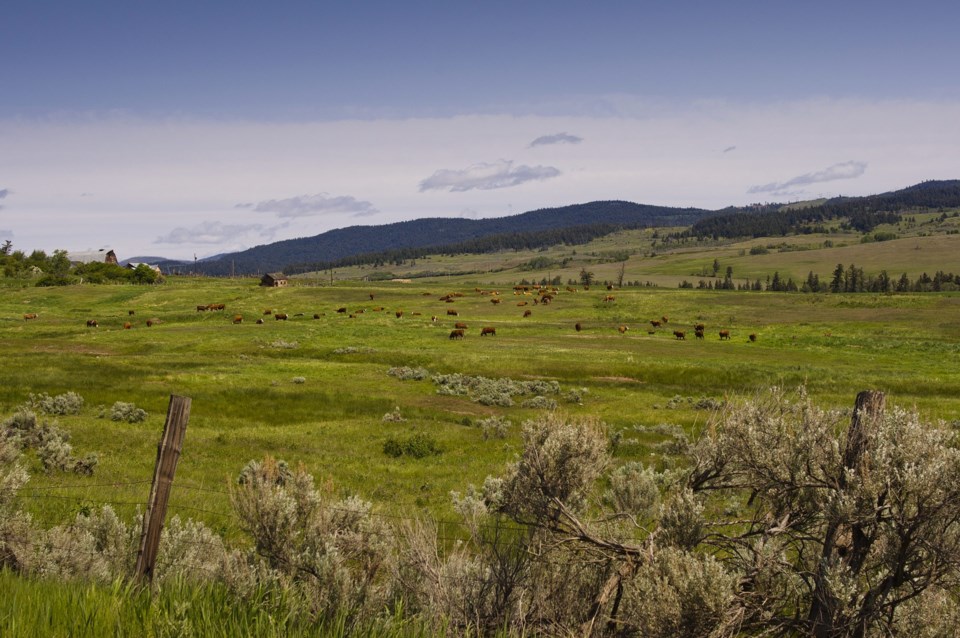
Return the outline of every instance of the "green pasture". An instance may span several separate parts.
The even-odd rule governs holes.
[[[774,384],[805,385],[817,401],[847,409],[860,389],[887,391],[889,404],[918,409],[928,419],[960,420],[960,294],[870,295],[816,295],[638,288],[559,291],[550,305],[534,305],[534,296],[480,281],[338,282],[332,286],[297,280],[288,288],[264,289],[256,280],[171,279],[158,286],[7,287],[0,290],[0,410],[5,418],[31,394],[77,392],[86,400],[80,416],[46,417],[70,432],[76,453],[99,452],[100,462],[94,477],[44,473],[34,459],[22,505],[49,525],[67,520],[80,509],[108,501],[128,515],[145,502],[169,394],[191,396],[192,410],[170,512],[202,520],[228,536],[237,533],[226,490],[248,460],[269,455],[304,466],[333,492],[359,494],[387,514],[451,517],[450,494],[501,470],[518,451],[520,423],[539,414],[532,408],[489,406],[462,396],[440,396],[431,380],[403,381],[386,373],[393,366],[425,367],[430,372],[558,381],[562,392],[553,397],[567,413],[598,415],[621,440],[617,456],[658,463],[657,436],[641,429],[666,423],[691,430],[706,424],[710,413],[695,406],[701,398],[721,400]],[[383,443],[419,433],[434,437],[442,453],[418,459],[385,455]],[[146,422],[135,424],[110,421],[108,408],[117,401],[131,402],[149,412]],[[484,439],[476,421],[492,415],[506,416],[513,424],[506,438]],[[463,341],[447,339],[455,320],[469,325]],[[224,302],[225,312],[198,312],[195,306]],[[706,339],[694,339],[694,323],[706,324]],[[404,421],[391,423],[382,418],[397,407]],[[496,327],[496,336],[480,337],[480,327]],[[657,330],[648,322],[666,316],[670,321]],[[446,304],[439,297],[455,291],[463,295]],[[731,340],[719,341],[719,330],[730,330]],[[262,313],[288,313],[287,322]],[[686,340],[675,339],[673,330],[686,331]],[[87,319],[96,319],[100,327],[86,328]]]

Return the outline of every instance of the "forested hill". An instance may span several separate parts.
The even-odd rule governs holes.
[[[830,199],[818,205],[798,208],[779,204],[757,207],[753,210],[731,209],[714,216],[702,218],[680,235],[684,236],[724,238],[778,236],[801,233],[822,232],[826,222],[842,218],[849,227],[867,233],[880,224],[899,222],[901,213],[920,208],[960,208],[960,180],[942,181],[929,181],[896,191],[875,195],[849,198],[843,197]]]
[[[427,218],[376,226],[354,226],[330,231],[316,236],[281,241],[221,256],[217,259],[197,263],[167,262],[159,264],[165,271],[178,268],[211,275],[250,274],[283,270],[292,264],[333,263],[355,255],[377,253],[414,248],[466,245],[474,240],[494,236],[524,235],[576,227],[609,226],[608,232],[620,228],[686,226],[714,212],[701,209],[653,206],[621,201],[599,201],[589,203],[537,210],[507,217],[476,220],[457,218]]]

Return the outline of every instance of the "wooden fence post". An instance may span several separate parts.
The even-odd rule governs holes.
[[[159,444],[156,465],[149,498],[144,515],[143,524],[135,571],[135,575],[139,580],[152,581],[161,532],[165,518],[169,496],[182,447],[190,410],[191,398],[171,395],[164,430]]]

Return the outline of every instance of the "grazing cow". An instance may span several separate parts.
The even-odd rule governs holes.
[[[695,332],[696,331],[701,331],[701,332],[705,330],[705,325],[702,323],[698,323],[694,325]]]
[[[346,307],[340,307],[335,311],[340,314],[345,314],[347,311]]]
[[[455,324],[455,328],[458,329],[468,329],[468,325],[462,322],[458,322],[456,323]]]
[[[436,316],[432,316],[431,319],[432,322],[435,323],[439,321],[439,318]]]
[[[523,306],[527,306],[529,302],[525,301],[520,301],[522,302],[518,302],[517,305],[518,307]]]
[[[533,300],[534,305],[538,305],[540,302],[539,298],[538,297],[534,297]]]
[[[403,310],[397,310],[395,313],[396,318],[402,318],[404,313]]]
[[[608,303],[606,302],[611,302],[615,301],[615,296],[611,295],[606,295],[603,300],[603,302]]]
[[[578,333],[579,332],[582,330],[582,324],[579,322],[578,321],[575,325],[575,329]]]
[[[225,304],[221,303],[213,303],[215,304],[210,304],[207,306],[208,310],[215,311],[221,311],[225,309]]]
[[[657,328],[661,327],[661,321],[657,320],[651,320],[650,323],[651,324],[653,328]]]
[[[375,312],[380,312],[384,310],[384,307],[380,306],[376,307],[375,306],[372,310]]]
[[[313,319],[317,320],[320,319],[320,314],[316,314],[316,312],[313,316]]]
[[[284,321],[288,320],[288,315],[285,313],[276,313],[274,316],[275,320],[280,320]]]
[[[723,330],[719,331],[719,336],[720,340],[729,340],[730,338],[730,334],[729,330]]]
[[[661,317],[661,321],[663,324],[667,324],[668,322],[669,321],[667,316],[663,316]]]
[[[126,329],[130,329],[132,328],[132,324],[130,322],[126,322],[123,324],[123,328]]]
[[[699,329],[695,330],[695,335],[697,339],[703,340],[704,338],[704,331]]]
[[[464,329],[455,329],[450,332],[449,339],[453,340],[456,339],[464,339]]]
[[[135,314],[135,310],[128,310],[128,316],[134,316]]]
[[[748,338],[750,342],[754,342],[757,340],[757,336],[755,333],[751,333]]]
[[[527,311],[526,309],[523,315],[524,318],[529,317],[532,315],[532,311],[528,309]]]
[[[490,300],[492,304],[496,304],[494,305],[501,303],[501,299],[497,298],[491,298]]]
[[[263,315],[270,315],[272,314],[272,310],[270,309],[266,309],[263,311]]]
[[[205,305],[197,305],[196,307],[196,311],[199,312],[207,311],[209,306]]]
[[[242,315],[235,315],[233,318],[232,323],[235,324],[241,324],[243,320],[243,319]]]
[[[573,293],[577,292],[576,288],[575,288],[568,286],[567,285],[566,290],[569,292]]]
[[[624,334],[629,330],[628,326],[624,325],[619,325],[618,330],[620,334]]]
[[[612,291],[614,287],[612,287],[614,286],[609,284],[606,286],[606,290],[608,291]]]
[[[685,340],[685,332],[683,331],[678,331],[674,330],[673,333],[676,339],[679,340]]]
[[[496,336],[496,329],[493,327],[483,327],[481,330],[480,336],[492,335]]]
[[[446,314],[449,316],[457,316],[459,315],[458,311],[454,310],[447,310]]]
[[[541,298],[541,303],[545,305],[546,305],[552,302],[553,298],[551,295],[546,295]]]
[[[146,321],[145,323],[147,327],[152,327],[155,323],[159,323],[159,319],[152,318],[147,320]]]
[[[37,319],[38,317],[37,313],[28,313],[23,315],[24,320],[27,321]]]
[[[95,320],[86,320],[86,326],[89,327],[98,327],[98,322]]]
[[[373,293],[369,293],[369,299],[372,300],[373,300],[375,296],[374,295]]]

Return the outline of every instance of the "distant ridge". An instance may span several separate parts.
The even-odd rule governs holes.
[[[607,233],[620,228],[686,226],[713,212],[703,209],[654,206],[622,201],[599,201],[556,208],[547,208],[505,217],[475,220],[460,218],[425,218],[374,226],[354,226],[333,230],[311,237],[285,240],[199,262],[170,261],[159,264],[165,272],[177,268],[210,275],[251,274],[283,270],[295,264],[328,263],[356,255],[401,249],[452,245],[492,236],[542,232],[574,227],[608,226]]]
[[[960,207],[960,180],[930,180],[896,191],[861,197],[839,197],[801,207],[777,203],[726,208],[718,211],[647,205],[615,200],[541,209],[506,217],[475,220],[460,218],[425,218],[374,226],[354,226],[329,231],[315,236],[281,241],[197,261],[166,261],[159,263],[165,272],[176,270],[217,276],[254,274],[277,271],[300,272],[363,260],[367,263],[394,255],[424,254],[421,249],[438,249],[431,252],[489,252],[506,248],[528,247],[561,243],[578,244],[621,229],[674,226],[690,226],[680,235],[726,237],[777,235],[815,231],[821,221],[843,217],[852,227],[865,232],[878,223],[887,223],[901,212],[914,208]]]

